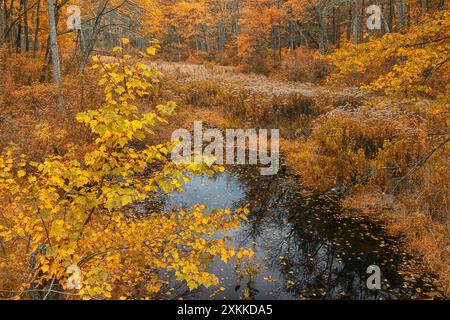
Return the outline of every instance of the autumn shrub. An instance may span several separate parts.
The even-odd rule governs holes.
[[[221,52],[217,54],[217,61],[220,65],[229,66],[235,66],[239,65],[238,49],[237,44],[234,42],[227,45],[224,52]]]
[[[280,68],[277,72],[277,74],[286,80],[296,82],[305,82],[318,83],[325,80],[329,73],[329,68],[326,62],[318,57],[316,52],[307,48],[300,47],[292,55],[289,51],[283,55],[283,61]]]
[[[181,84],[176,84],[176,86],[172,86],[171,89],[176,91],[180,95],[181,101],[185,104],[194,106],[202,108],[210,108],[219,105],[223,105],[230,96],[230,86],[224,83],[215,81],[198,81],[194,82],[190,82]]]
[[[30,84],[21,82],[16,83],[10,74],[5,73],[0,75],[2,93],[2,110],[0,114],[0,124],[2,128],[0,132],[0,147],[5,147],[9,145],[14,145],[26,151],[27,155],[34,160],[42,160],[46,155],[63,153],[67,151],[67,146],[73,144],[83,144],[86,140],[88,132],[76,126],[73,119],[78,112],[97,106],[103,101],[96,85],[99,77],[92,70],[88,70],[79,77],[63,76],[63,86],[64,104],[66,111],[65,115],[59,113],[56,107],[56,88],[52,83],[40,82],[34,82]]]
[[[400,177],[407,172],[406,166],[419,157],[424,151],[424,146],[426,139],[426,132],[414,120],[399,113],[382,110],[370,110],[354,112],[337,109],[319,118],[314,124],[311,135],[293,158],[306,183],[318,188],[326,189],[332,186],[347,187],[359,184],[366,184],[370,181],[375,181],[387,189],[391,177]]]
[[[191,52],[187,58],[186,57],[186,61],[187,63],[196,64],[200,64],[208,60],[208,53],[204,51],[194,51],[196,52]]]
[[[199,107],[209,107],[218,106],[223,107],[224,111],[231,116],[246,121],[251,121],[255,123],[270,123],[276,120],[288,120],[296,117],[300,115],[312,115],[316,113],[313,99],[299,94],[284,95],[282,96],[269,95],[240,88],[234,85],[215,81],[206,81],[202,82],[192,82],[177,86],[176,90],[180,91],[184,103]]]
[[[272,56],[269,50],[257,49],[259,50],[254,50],[250,53],[242,53],[238,56],[242,57],[240,63],[237,68],[240,72],[247,73],[253,73],[263,75],[269,75],[274,69],[276,65]]]
[[[18,86],[25,85],[30,85],[40,81],[43,64],[41,58],[34,58],[28,55],[22,55],[16,54],[8,58],[6,62],[5,67],[4,73],[11,77],[12,83]]]

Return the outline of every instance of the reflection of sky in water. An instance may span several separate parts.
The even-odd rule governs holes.
[[[274,228],[268,228],[264,230],[261,237],[251,238],[247,235],[243,228],[226,233],[234,240],[229,244],[237,248],[243,247],[252,248],[256,255],[255,263],[260,266],[259,271],[253,282],[245,276],[241,281],[236,275],[234,262],[226,264],[216,258],[213,263],[209,266],[208,271],[219,277],[222,286],[226,289],[212,298],[217,299],[241,299],[243,296],[243,290],[250,286],[251,290],[255,289],[259,292],[256,297],[259,299],[290,299],[294,298],[290,293],[280,290],[283,285],[283,277],[275,266],[266,259],[264,250],[252,242],[262,243],[274,240],[280,237],[281,230]],[[237,206],[248,203],[245,192],[245,188],[239,180],[229,173],[225,172],[212,177],[206,176],[193,176],[191,181],[184,184],[184,192],[170,195],[164,208],[167,210],[175,206],[185,208],[189,208],[196,204],[204,204],[211,208],[222,209],[226,208],[235,209]],[[196,299],[210,299],[210,295],[218,288],[203,288],[193,295],[192,297]],[[221,236],[216,234],[215,238]]]
[[[204,176],[193,176],[191,181],[185,184],[184,192],[163,196],[166,211],[174,206],[190,208],[196,204],[206,204],[209,208],[224,209],[251,204],[251,212],[248,222],[242,224],[241,228],[228,233],[232,240],[230,244],[237,248],[242,247],[251,248],[255,253],[254,264],[259,266],[259,273],[252,279],[246,276],[240,279],[236,274],[234,261],[224,265],[217,256],[207,269],[219,278],[225,290],[211,298],[211,294],[218,288],[202,288],[184,298],[191,299],[242,299],[245,288],[251,291],[254,298],[259,300],[276,299],[318,298],[335,299],[349,298],[366,299],[409,297],[416,293],[415,287],[422,288],[422,292],[433,290],[429,283],[418,281],[408,288],[404,286],[397,272],[407,257],[395,247],[396,240],[385,236],[380,227],[364,220],[338,219],[336,214],[341,210],[332,201],[320,196],[313,198],[300,195],[297,181],[284,174],[271,177],[262,177],[251,171],[244,170],[220,173],[212,177]],[[366,283],[367,276],[366,268],[373,264],[381,266],[386,280],[392,285],[379,292],[367,290]],[[222,236],[218,233],[215,238]]]
[[[244,197],[244,189],[238,180],[226,173],[222,173],[212,177],[204,175],[200,176],[192,176],[190,182],[184,184],[184,192],[171,194],[164,209],[167,210],[174,206],[189,208],[196,204],[204,204],[211,208],[221,209],[228,208],[235,208],[236,203]]]

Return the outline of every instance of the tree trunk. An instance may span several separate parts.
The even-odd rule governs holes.
[[[390,32],[394,31],[393,30],[393,26],[394,8],[394,0],[389,0],[389,17],[388,24]]]
[[[24,0],[24,8],[23,6],[24,12],[24,40],[23,38],[24,44],[24,48],[25,52],[28,52],[30,50],[29,35],[28,16],[28,0]]]
[[[290,47],[291,55],[295,55],[296,46],[295,35],[295,31],[294,24],[295,22],[291,20],[289,20],[289,35]]]
[[[403,1],[401,0],[397,0],[397,7],[398,15],[397,13],[398,25],[399,31],[402,32],[404,25],[403,7]]]
[[[353,19],[352,10],[351,6],[349,6],[348,13],[349,21],[347,25],[346,31],[346,35],[347,41],[350,41],[351,37],[352,27],[352,23]]]
[[[59,111],[62,115],[65,112],[64,107],[64,103],[62,94],[61,89],[61,78],[60,63],[60,59],[57,40],[57,34],[55,16],[53,0],[47,0],[48,8],[49,23],[50,33],[50,44],[52,59],[54,75],[54,82],[57,87],[57,103]]]
[[[218,51],[223,52],[225,51],[225,30],[224,28],[225,22],[221,20],[218,23]]]
[[[427,10],[428,8],[428,1],[426,0],[421,0],[421,5],[422,9]]]
[[[33,49],[33,57],[36,58],[38,49],[39,39],[40,18],[40,10],[41,0],[38,0],[37,4],[36,15],[36,22],[34,38]]]
[[[326,54],[327,40],[325,26],[323,21],[321,8],[319,7],[318,6],[316,14],[319,28],[319,49],[322,54]]]
[[[3,1],[7,1],[5,0],[0,0],[0,41],[3,46],[4,38],[4,18],[3,5]]]
[[[353,0],[352,4],[353,6],[352,14],[353,32],[353,44],[356,45],[358,44],[359,36],[359,29],[358,14],[359,16],[358,7],[358,2],[357,0]]]

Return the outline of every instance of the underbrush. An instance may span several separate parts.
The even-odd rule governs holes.
[[[392,187],[392,179],[401,177],[407,173],[408,169],[407,165],[411,163],[425,151],[426,139],[426,133],[425,128],[418,126],[418,120],[399,112],[370,109],[366,110],[348,111],[340,109],[335,109],[317,120],[314,124],[311,137],[303,143],[302,147],[294,157],[295,164],[303,174],[305,182],[316,187],[328,189],[333,186],[340,188],[376,181],[387,189]]]
[[[280,68],[277,73],[278,76],[285,80],[296,82],[304,82],[319,83],[324,81],[329,74],[329,67],[325,61],[319,57],[317,55],[315,51],[305,48],[299,48],[293,53],[287,52],[284,54],[284,58]]]
[[[0,93],[2,93],[0,101],[0,147],[2,148],[13,145],[26,152],[29,157],[37,161],[48,155],[58,155],[66,153],[72,145],[76,145],[88,147],[95,139],[86,128],[78,126],[74,117],[80,112],[97,108],[105,101],[98,89],[97,84],[99,77],[93,70],[86,69],[84,73],[76,77],[69,74],[63,77],[64,114],[58,112],[56,95],[57,95],[56,87],[50,82],[42,81],[42,72],[46,69],[39,60],[17,55],[9,58],[5,64],[5,71],[0,74]],[[157,88],[149,96],[139,99],[136,103],[144,112],[149,110],[157,96]],[[67,69],[66,64],[70,64],[69,60],[64,60],[63,69]],[[29,77],[21,77],[22,74],[29,74]],[[164,137],[171,136],[167,133]]]

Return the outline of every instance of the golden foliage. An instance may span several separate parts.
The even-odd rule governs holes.
[[[169,160],[169,153],[176,143],[170,142],[138,148],[135,143],[153,134],[152,128],[168,123],[165,117],[174,113],[175,105],[171,102],[157,106],[153,112],[140,114],[133,102],[139,97],[145,96],[157,81],[157,71],[140,62],[130,63],[131,57],[124,53],[123,46],[114,50],[117,54],[117,62],[105,63],[95,56],[93,68],[101,70],[102,76],[98,84],[104,87],[105,101],[100,108],[79,113],[76,120],[88,127],[96,139],[89,151],[84,153],[74,144],[66,154],[58,156],[48,156],[41,162],[28,161],[26,155],[18,155],[18,150],[6,147],[0,158],[0,238],[3,251],[0,258],[0,288],[22,293],[14,296],[24,298],[30,286],[43,291],[59,288],[63,293],[85,298],[105,299],[112,298],[158,298],[167,289],[173,275],[177,281],[184,281],[190,290],[202,286],[218,285],[218,278],[206,271],[205,258],[218,256],[227,263],[236,253],[236,249],[229,246],[226,237],[212,237],[218,232],[224,232],[237,227],[249,210],[213,210],[209,213],[205,205],[198,205],[190,210],[145,213],[136,211],[134,204],[142,202],[160,190],[169,193],[182,189],[182,183],[189,180],[186,174],[213,173],[222,169],[216,165],[194,164],[177,165]],[[81,287],[75,291],[68,287],[71,266],[79,266],[82,272]],[[153,44],[143,56],[147,57],[155,53],[157,45]],[[43,125],[37,133],[47,136],[49,128]],[[252,254],[249,251],[239,251],[239,256]]]

